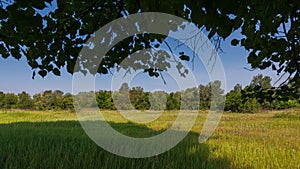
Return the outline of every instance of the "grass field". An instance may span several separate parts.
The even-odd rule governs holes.
[[[19,111],[10,111],[0,112],[0,169],[31,168],[50,168],[48,169],[60,168],[64,169],[71,168],[84,168],[88,169],[97,168],[111,168],[115,169],[132,168],[168,168],[172,169],[177,168],[183,169],[184,168],[212,168],[255,168],[259,169],[264,168],[276,169],[287,168],[300,168],[300,110],[290,110],[252,114],[224,113],[220,122],[216,130],[209,140],[203,144],[198,144],[198,137],[208,112],[199,112],[195,125],[190,133],[184,140],[171,150],[159,155],[150,158],[134,159],[121,157],[110,153],[104,150],[91,141],[84,132],[76,118],[76,114],[67,112],[41,112]],[[168,128],[176,118],[177,112],[165,112],[159,119],[146,125],[132,123],[121,117],[116,111],[105,111],[104,113],[106,118],[115,129],[129,136],[145,137],[157,134]]]

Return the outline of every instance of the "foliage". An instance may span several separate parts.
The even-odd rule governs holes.
[[[259,109],[260,108],[258,103],[256,99],[257,98],[250,98],[248,99],[243,103],[242,108],[242,112],[249,112],[247,113],[257,112]]]
[[[271,2],[267,0],[250,0],[240,1],[230,0],[225,3],[219,0],[215,1],[205,0],[196,2],[187,0],[177,1],[135,1],[131,0],[109,1],[75,1],[71,0],[61,1],[48,0],[36,1],[20,1],[0,0],[0,53],[3,58],[12,57],[19,59],[24,56],[33,70],[33,78],[36,73],[43,77],[50,73],[59,76],[62,68],[66,67],[68,72],[82,71],[86,68],[91,68],[90,62],[81,62],[83,70],[74,70],[75,62],[84,42],[97,30],[115,19],[139,12],[161,12],[175,15],[187,19],[202,29],[205,28],[211,40],[224,39],[231,35],[235,30],[241,30],[242,38],[232,40],[232,45],[239,45],[249,51],[248,62],[254,68],[265,69],[270,67],[279,74],[289,74],[287,81],[294,82],[291,89],[295,91],[300,85],[299,39],[299,22],[300,4],[298,0],[276,0]],[[136,51],[161,45],[166,38],[161,35],[153,35],[142,31],[141,34],[128,38],[114,46],[107,54],[104,59],[96,70],[90,69],[90,73],[108,74],[108,69],[116,67],[123,60]],[[135,68],[143,69],[151,76],[159,76],[159,71],[163,71],[170,65],[166,55],[160,55],[161,58],[152,62],[160,61],[166,67],[158,70],[153,67],[144,67],[152,60],[147,58],[147,62],[140,60],[141,65]],[[181,23],[177,23],[177,27],[171,24],[165,24],[163,28],[166,33],[177,30]],[[109,37],[120,36],[111,30],[106,32]],[[149,25],[160,20],[154,19],[143,23]],[[184,61],[190,61],[188,57],[182,54],[180,58]],[[50,7],[56,3],[58,8]],[[217,40],[216,48],[221,44]],[[177,67],[182,63],[178,62]]]
[[[210,106],[211,96],[210,98],[211,94],[211,90],[208,85],[204,86],[206,85],[199,85],[200,99],[200,108],[201,110],[205,110],[209,108]]]
[[[65,94],[61,91],[57,90],[53,92],[51,90],[47,90],[47,91],[33,95],[34,109],[37,110],[72,110],[74,109],[73,104],[73,96],[70,94],[69,93]]]
[[[64,110],[74,110],[73,102],[73,98],[72,94],[68,93],[66,94],[64,94],[62,99],[62,103],[61,107],[62,105],[61,109]]]
[[[257,74],[259,75],[254,76],[250,84],[250,86],[259,86],[263,89],[268,89],[272,87],[271,82],[271,78],[269,76],[265,76],[265,77],[261,74]]]
[[[101,90],[96,93],[96,100],[98,104],[99,108],[104,109],[110,110],[114,110],[115,109],[113,103],[112,92],[110,91]]]
[[[129,91],[130,93],[129,97],[132,105],[135,109],[142,110],[148,110],[150,107],[151,106],[149,100],[149,92],[144,92],[142,87],[134,87]]]
[[[167,97],[166,109],[169,110],[176,110],[180,109],[180,104],[181,96],[179,92],[173,93],[172,91]]]
[[[242,112],[243,108],[242,100],[242,96],[241,91],[235,90],[234,90],[227,93],[226,98],[225,111]],[[235,87],[236,89],[236,86]]]
[[[143,88],[138,86],[130,88],[127,83],[122,84],[119,91],[113,91],[101,90],[97,92],[83,92],[73,95],[68,93],[64,94],[63,92],[58,90],[54,91],[49,90],[33,95],[33,99],[28,93],[24,92],[17,95],[10,93],[6,94],[0,91],[0,109],[11,109],[15,108],[37,110],[69,110],[74,111],[74,105],[80,108],[98,108],[106,110],[130,110],[134,109],[141,110],[198,110],[207,110],[211,108],[222,108],[223,104],[222,100],[226,95],[226,103],[224,109],[225,111],[238,112],[254,112],[266,110],[278,110],[282,109],[295,108],[300,106],[300,99],[296,95],[282,96],[287,94],[280,89],[272,87],[270,83],[271,79],[267,76],[258,75],[253,77],[253,79],[249,85],[243,88],[240,84],[234,85],[234,89],[225,94],[221,87],[220,81],[214,81],[204,85],[200,85],[197,87],[190,88],[180,91],[168,93],[162,91],[146,92]]]
[[[181,92],[182,94],[181,100],[183,103],[180,108],[182,109],[189,110],[198,110],[199,108],[199,102],[200,100],[199,89],[195,87],[193,88],[189,88]]]
[[[5,103],[4,102],[5,95],[1,90],[0,93],[0,108],[4,108]]]
[[[295,95],[284,96],[287,94],[280,88],[276,88],[271,86],[270,82],[271,78],[267,76],[263,77],[260,73],[258,76],[254,76],[250,84],[244,88],[240,85],[236,85],[233,90],[226,94],[226,103],[225,110],[229,111],[228,110],[236,112],[254,112],[260,110],[275,110],[298,107],[300,104],[299,100],[299,96]],[[284,89],[288,90],[289,88]]]
[[[76,96],[76,100],[80,100],[80,102],[79,103],[75,103],[73,104],[77,104],[79,105],[75,105],[80,108],[83,107],[89,108],[93,108],[97,107],[97,102],[95,100],[95,94],[92,92],[81,92],[74,96],[75,98]]]
[[[19,94],[18,93],[18,98],[17,107],[21,109],[32,109],[34,107],[34,103],[31,97],[28,93],[24,92],[23,92]]]
[[[149,101],[151,105],[150,109],[153,110],[164,110],[166,109],[166,105],[167,99],[168,94],[163,91],[154,91],[149,94]]]
[[[13,93],[8,93],[6,94],[5,95],[3,101],[4,106],[2,107],[6,109],[17,108],[18,96],[17,96]]]

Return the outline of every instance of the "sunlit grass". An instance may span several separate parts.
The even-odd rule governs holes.
[[[64,120],[62,121],[69,120],[77,120],[77,117],[75,113],[72,113],[68,111],[41,111],[13,110],[0,110],[0,124],[5,124],[19,122],[38,122],[55,121]]]
[[[205,144],[198,144],[198,137],[207,114],[204,110],[200,112],[191,133],[179,144],[169,151],[155,157],[140,159],[132,159],[116,156],[104,150],[91,141],[84,132],[79,124],[75,113],[65,112],[58,112],[12,111],[0,112],[0,168],[198,168],[291,168],[300,168],[300,127],[299,110],[286,110],[281,111],[251,114],[224,113],[220,122],[215,132]],[[115,129],[127,135],[144,137],[159,133],[171,126],[177,117],[177,112],[164,112],[160,118],[148,124],[136,124],[131,122],[123,117],[116,111],[102,111],[105,117]]]

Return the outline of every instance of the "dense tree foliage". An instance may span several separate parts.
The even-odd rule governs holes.
[[[71,94],[67,93],[68,94],[63,94],[63,92],[58,90],[54,91],[48,90],[41,93],[35,94],[32,99],[34,103],[34,109],[39,110],[73,110],[73,97]]]
[[[17,108],[18,96],[16,96],[16,95],[12,93],[7,93],[9,94],[5,94],[3,101],[3,108],[7,109],[16,108]]]
[[[112,93],[111,91],[101,90],[102,91],[98,91],[96,94],[96,100],[100,108],[101,107],[103,109],[115,109],[114,106],[113,102]]]
[[[33,109],[34,105],[34,103],[29,94],[23,91],[22,93],[18,94],[18,96],[17,107],[21,109]]]
[[[94,108],[98,108],[106,110],[129,110],[133,109],[142,110],[177,110],[181,109],[188,110],[207,110],[212,106],[217,107],[222,104],[217,98],[226,97],[225,111],[240,112],[254,112],[266,110],[274,110],[300,107],[300,98],[292,95],[288,97],[282,97],[280,89],[272,87],[270,83],[271,79],[267,76],[265,77],[259,74],[259,75],[253,77],[251,83],[243,88],[239,83],[234,88],[234,89],[225,94],[221,87],[220,81],[214,81],[204,85],[200,85],[197,87],[190,88],[180,91],[168,93],[162,91],[146,92],[143,88],[138,86],[130,88],[127,83],[122,84],[121,88],[117,91],[113,91],[101,90],[97,92],[82,92],[74,96],[81,101],[73,103],[74,95],[67,93],[65,94],[61,91],[57,90],[53,91],[49,90],[36,94],[31,97],[28,93],[24,92],[17,95],[10,93],[6,94],[0,91],[0,109],[20,109],[43,110],[74,110],[74,104],[81,104],[76,107]]]
[[[60,75],[60,71],[64,66],[70,74],[78,70],[74,70],[74,65],[80,51],[89,37],[97,30],[106,24],[118,18],[141,12],[162,12],[178,16],[186,19],[198,26],[201,30],[206,29],[209,38],[213,41],[217,40],[216,47],[220,47],[220,39],[227,39],[235,30],[240,30],[242,35],[241,39],[233,39],[231,45],[239,45],[249,51],[248,62],[254,68],[265,69],[270,67],[279,74],[289,74],[287,81],[293,82],[289,89],[293,91],[297,90],[300,84],[299,39],[299,22],[300,4],[299,0],[229,0],[225,2],[220,0],[204,0],[198,1],[182,0],[178,1],[162,0],[149,1],[117,0],[102,0],[84,1],[64,0],[60,1],[50,0],[35,1],[31,0],[0,0],[0,53],[3,58],[12,57],[19,59],[24,56],[33,70],[33,78],[36,73],[43,77],[51,72],[56,75]],[[107,54],[97,70],[90,70],[90,73],[109,73],[108,69],[114,68],[131,54],[139,50],[157,46],[163,43],[165,38],[161,35],[153,35],[146,32],[126,39],[115,46]],[[158,72],[165,69],[159,69],[140,67],[153,76],[159,76]],[[164,24],[165,33],[178,30],[171,24]],[[107,37],[119,36],[113,29],[107,31]],[[154,22],[159,22],[159,18],[147,20],[149,26]],[[89,62],[83,61],[81,67],[86,68],[90,67]],[[161,62],[166,62],[166,57],[162,57]],[[52,8],[51,4],[57,4],[57,8]],[[138,30],[138,26],[132,28]],[[187,61],[186,57],[180,57]],[[177,23],[178,28],[181,23]]]
[[[226,94],[226,103],[225,110],[228,110],[236,112],[252,112],[262,110],[268,110],[283,109],[295,107],[299,106],[300,102],[299,96],[300,92],[295,91],[292,95],[286,96],[286,93],[281,91],[283,90],[279,88],[272,87],[271,83],[271,78],[267,76],[263,77],[263,75],[259,74],[260,75],[254,76],[250,84],[244,88],[240,85],[236,85],[233,90]]]
[[[241,90],[242,92],[242,86],[238,84],[234,87],[234,90],[233,90],[228,93],[227,92],[226,99],[226,103],[225,110],[230,110],[234,112],[241,112],[243,110],[242,97]]]
[[[135,109],[140,109],[138,110],[145,109],[149,109],[151,105],[150,106],[149,97],[149,92],[144,92],[143,88],[138,86],[139,87],[133,87],[129,92],[129,96],[131,103]]]

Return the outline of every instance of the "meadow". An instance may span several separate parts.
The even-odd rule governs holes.
[[[88,169],[97,168],[111,168],[115,169],[132,168],[168,168],[172,169],[181,168],[193,168],[198,169],[205,168],[209,168],[260,169],[300,168],[300,110],[292,109],[293,110],[274,111],[252,114],[224,113],[220,122],[217,128],[213,134],[205,143],[199,144],[198,137],[207,114],[207,111],[200,111],[195,124],[188,136],[176,146],[170,150],[162,154],[148,158],[127,158],[118,156],[110,153],[98,146],[86,135],[78,121],[75,113],[64,111],[59,112],[51,111],[30,111],[18,110],[0,111],[0,169],[31,168],[47,168],[51,169],[58,168],[64,169],[73,168],[84,168]],[[116,111],[103,111],[105,116],[110,125],[120,132],[128,136],[143,137],[152,136],[164,131],[176,120],[177,111],[165,111],[159,119],[147,124],[139,124],[133,123],[125,119]]]

